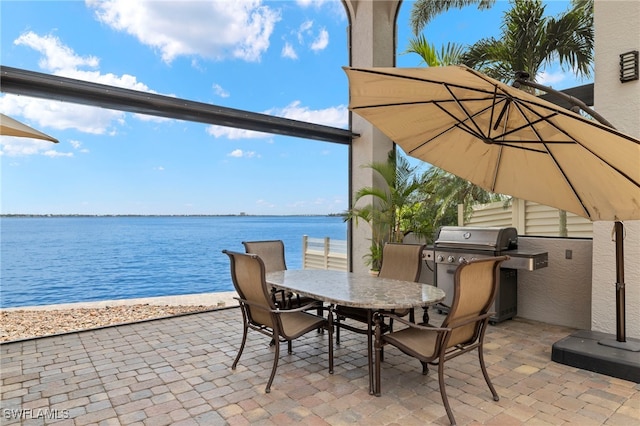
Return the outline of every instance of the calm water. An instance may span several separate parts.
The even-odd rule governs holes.
[[[230,278],[228,257],[220,252],[224,249],[243,251],[242,240],[282,239],[285,243],[287,265],[289,269],[300,268],[302,263],[302,236],[346,240],[346,225],[340,217],[296,217],[246,217],[63,217],[1,218],[0,307],[11,307],[200,293],[234,290]]]

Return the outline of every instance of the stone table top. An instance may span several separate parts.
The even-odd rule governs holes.
[[[304,270],[289,270],[272,272],[265,274],[267,283],[277,288],[294,292],[298,294],[333,304],[376,310],[383,310],[410,308],[432,305],[445,299],[445,294],[443,290],[431,285],[376,277],[369,275],[340,271],[303,269]]]

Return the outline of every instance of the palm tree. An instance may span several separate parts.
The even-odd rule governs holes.
[[[585,77],[592,76],[594,35],[593,22],[593,0],[572,0],[572,6],[567,12],[555,17],[543,17],[545,8],[540,0],[512,0],[513,7],[505,13],[500,39],[491,38],[483,39],[472,45],[462,58],[464,64],[503,82],[513,82],[516,71],[525,71],[533,81],[544,66],[557,60],[563,70],[573,70],[578,76]],[[567,236],[566,211],[560,211],[560,236]],[[529,87],[522,88],[534,92]]]
[[[413,230],[417,236],[426,238],[429,243],[436,230],[441,225],[457,225],[458,205],[463,204],[465,220],[470,216],[473,204],[484,203],[506,199],[505,197],[487,191],[463,179],[436,167],[431,167],[420,179],[422,183],[420,190],[422,202],[419,209],[411,216],[413,223],[409,228]],[[445,66],[459,63],[466,49],[460,44],[450,43],[438,50],[433,44],[429,43],[424,35],[419,35],[409,41],[409,45],[404,54],[415,53],[419,55],[426,66]]]
[[[477,4],[479,10],[485,10],[491,8],[496,0],[416,0],[411,11],[410,20],[411,27],[414,34],[418,35],[431,20],[436,16],[447,11],[451,8],[456,8],[460,9],[467,6]]]
[[[538,73],[547,65],[557,60],[563,70],[575,71],[579,77],[590,77],[592,72],[594,35],[593,26],[593,0],[571,0],[572,7],[566,12],[556,17],[544,17],[545,7],[541,0],[511,0],[513,7],[505,13],[500,37],[482,39],[470,47],[462,57],[462,63],[506,83],[513,82],[516,71],[523,71],[528,73],[534,81]]]
[[[417,196],[421,183],[418,177],[418,166],[412,166],[405,157],[396,154],[396,150],[391,150],[386,162],[375,162],[362,166],[373,169],[383,180],[385,185],[360,188],[355,196],[354,205],[365,197],[372,197],[372,202],[360,207],[355,207],[344,213],[344,221],[353,220],[357,226],[360,219],[371,225],[372,233],[370,252],[367,258],[367,262],[373,270],[379,270],[384,242],[402,242],[404,236],[413,229],[409,229],[414,222],[412,218],[416,211],[420,201]]]
[[[438,50],[434,44],[428,42],[426,38],[423,34],[421,34],[409,40],[409,45],[403,54],[414,53],[419,55],[422,59],[422,63],[429,67],[452,65],[452,64],[459,64],[465,52],[465,48],[463,45],[454,43],[449,43]]]
[[[469,218],[474,204],[483,204],[498,201],[503,201],[508,204],[511,198],[500,194],[491,193],[468,181],[436,167],[432,167],[425,174],[423,178],[424,185],[420,189],[421,197],[428,209],[422,210],[427,217],[420,219],[426,219],[433,224],[432,229],[434,230],[441,225],[456,225],[458,221],[458,205],[463,205],[463,215],[465,220]]]
[[[497,39],[493,38],[482,39],[457,58],[464,64],[503,82],[509,83],[513,81],[516,71],[525,71],[534,80],[543,67],[557,60],[563,69],[570,69],[582,77],[589,77],[592,71],[594,34],[593,29],[593,0],[572,0],[570,10],[556,17],[544,17],[545,7],[540,0],[511,0],[512,8],[505,13],[501,36]],[[492,6],[493,2],[450,1],[442,2],[423,0],[417,0],[411,15],[411,23],[414,30],[421,29],[436,14],[447,10],[451,7],[461,7],[480,2],[479,8]],[[449,65],[455,62],[448,63],[435,56],[436,50],[434,46],[429,46],[424,37],[419,36],[410,41],[408,52],[418,53],[428,66]],[[560,236],[566,236],[566,212],[560,211]],[[436,172],[432,178],[440,178]],[[455,186],[450,189],[457,192]]]

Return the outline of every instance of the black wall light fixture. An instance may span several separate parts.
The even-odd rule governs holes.
[[[623,83],[631,81],[640,79],[639,66],[639,51],[635,50],[621,54],[620,55],[620,81]]]

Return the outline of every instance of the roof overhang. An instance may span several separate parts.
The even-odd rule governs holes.
[[[349,130],[230,108],[167,96],[138,91],[9,67],[0,65],[0,92],[86,105],[162,117],[249,130],[267,133],[345,144],[350,144],[353,138],[359,136]]]
[[[578,99],[588,106],[594,106],[594,83],[579,86],[559,91],[565,94]],[[571,109],[573,105],[569,102],[551,93],[547,93],[540,96],[542,98],[548,101],[567,109]]]

